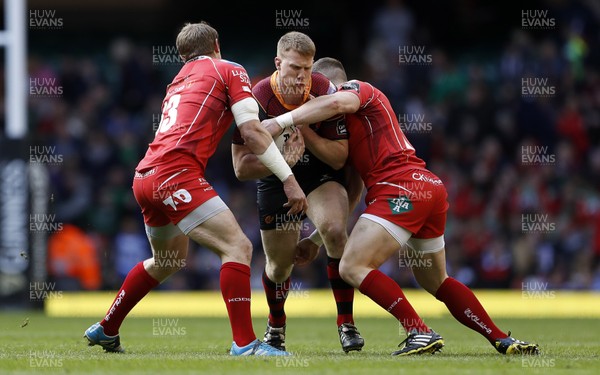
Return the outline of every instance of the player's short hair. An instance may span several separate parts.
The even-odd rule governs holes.
[[[343,64],[338,60],[334,58],[328,57],[324,57],[315,61],[313,65],[313,72],[317,72],[322,74],[326,76],[330,81],[335,82],[344,82],[348,80]]]
[[[314,43],[311,38],[307,35],[303,33],[295,31],[290,31],[283,35],[279,40],[277,46],[277,56],[281,57],[283,53],[287,52],[291,50],[296,52],[303,56],[312,57],[316,54],[316,47]]]
[[[218,38],[218,32],[205,21],[202,21],[198,23],[186,23],[180,31],[176,39],[176,47],[183,60],[186,61],[192,58],[203,55],[208,55],[214,52],[215,48],[215,42]]]

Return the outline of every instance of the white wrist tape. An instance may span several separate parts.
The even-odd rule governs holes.
[[[293,174],[291,169],[281,154],[274,142],[271,142],[270,144],[263,154],[257,155],[258,159],[274,174],[283,182],[286,179]]]
[[[291,112],[287,112],[281,115],[280,115],[275,118],[280,127],[283,129],[293,126],[293,118],[291,114]]]
[[[308,238],[315,244],[318,246],[322,246],[323,245],[323,241],[318,231],[319,230],[314,230],[309,236]]]

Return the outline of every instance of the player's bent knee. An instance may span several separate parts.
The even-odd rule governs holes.
[[[347,241],[347,233],[346,226],[339,223],[330,222],[325,224],[318,229],[326,245],[328,245],[328,253],[332,253],[336,256],[341,257],[345,245]]]
[[[251,241],[244,235],[243,235],[231,242],[233,243],[225,249],[221,249],[224,255],[231,260],[241,263],[246,264],[250,264],[252,256],[252,251],[253,247]]]
[[[270,281],[277,283],[282,283],[290,277],[293,267],[293,265],[288,266],[284,266],[277,264],[273,262],[268,262],[265,267],[265,271]]]
[[[339,273],[341,278],[347,283],[357,288],[359,287],[362,280],[359,280],[359,275],[357,271],[359,266],[351,261],[349,261],[342,257],[339,266]]]

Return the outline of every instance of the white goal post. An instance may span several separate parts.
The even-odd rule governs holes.
[[[0,30],[0,47],[5,48],[5,80],[6,84],[5,93],[5,134],[8,139],[21,139],[25,137],[27,133],[27,88],[28,82],[27,78],[26,39],[26,0],[4,0],[5,30]]]

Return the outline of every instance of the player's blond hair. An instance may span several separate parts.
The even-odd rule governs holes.
[[[286,52],[290,51],[295,51],[301,55],[309,57],[314,57],[316,53],[316,48],[314,43],[311,38],[307,35],[303,33],[295,31],[290,31],[282,36],[279,40],[277,46],[277,56],[280,57]]]
[[[213,53],[215,49],[215,42],[218,38],[218,32],[205,21],[202,21],[198,23],[187,23],[183,26],[176,39],[176,47],[183,60],[186,61],[192,58],[203,55],[209,55]]]

